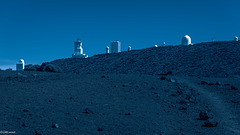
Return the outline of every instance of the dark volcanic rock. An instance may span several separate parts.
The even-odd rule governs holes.
[[[35,129],[35,135],[40,135],[42,134],[38,133]]]
[[[54,128],[58,128],[60,126],[58,124],[54,124],[50,127]]]
[[[23,112],[29,112],[29,110],[25,109],[23,109]]]
[[[89,114],[93,114],[93,111],[88,108],[85,108],[83,112],[81,113]]]
[[[123,115],[131,115],[131,113],[126,113]]]
[[[218,122],[214,122],[206,121],[208,122],[203,122],[205,123],[201,126],[204,127],[216,127],[218,124]]]
[[[233,90],[237,90],[239,89],[234,86],[231,86],[231,89]]]
[[[27,127],[25,123],[24,124],[23,122],[22,127]]]
[[[209,118],[209,117],[206,112],[200,112],[198,120],[208,120]]]
[[[103,129],[102,128],[98,128],[97,131],[103,131]]]
[[[207,84],[209,83],[205,81],[201,81],[202,86],[203,85]]]
[[[167,77],[163,76],[159,79],[164,80],[166,80],[166,78]]]

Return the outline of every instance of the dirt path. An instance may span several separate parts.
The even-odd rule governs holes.
[[[177,82],[193,89],[200,93],[201,98],[206,100],[209,104],[213,106],[214,112],[215,113],[216,113],[215,117],[216,117],[219,123],[220,124],[221,124],[224,129],[225,133],[223,133],[228,135],[233,134],[240,134],[240,126],[239,121],[236,120],[236,116],[235,115],[237,112],[227,103],[217,94],[210,90],[200,85],[195,82],[191,78],[179,77],[174,77],[177,81]]]

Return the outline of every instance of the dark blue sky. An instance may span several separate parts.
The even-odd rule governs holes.
[[[83,43],[84,52],[90,56],[97,54],[105,53],[105,47],[110,45],[110,41],[118,40],[122,42],[122,51],[126,50],[129,45],[134,49],[139,49],[151,47],[156,44],[161,45],[163,41],[168,45],[176,45],[181,43],[181,37],[187,34],[191,36],[193,43],[211,41],[213,37],[217,40],[233,40],[233,36],[240,36],[240,19],[239,15],[240,11],[240,0],[163,0],[91,0],[5,0],[0,0],[0,68],[4,70],[7,66],[15,69],[15,64],[21,58],[25,59],[26,64],[41,64],[42,62],[51,61],[57,59],[70,57],[73,52],[74,41],[79,37]]]

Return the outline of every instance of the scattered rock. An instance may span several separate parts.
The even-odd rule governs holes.
[[[167,73],[159,74],[156,75],[172,75],[173,74],[172,71],[168,71]]]
[[[209,82],[209,83],[207,84],[211,86],[215,84],[213,82]]]
[[[168,75],[172,75],[173,74],[172,71],[169,71],[165,74]]]
[[[98,128],[97,131],[103,131],[103,129],[102,128]]]
[[[150,89],[155,89],[155,87],[151,87]]]
[[[216,82],[215,85],[221,85],[221,82]]]
[[[50,127],[55,128],[59,128],[59,125],[58,124],[54,124]]]
[[[179,96],[180,95],[184,93],[183,92],[178,90],[177,92]]]
[[[204,127],[216,127],[218,124],[218,122],[214,122],[206,121],[208,122],[203,122],[205,123],[201,126]]]
[[[103,75],[102,77],[101,75],[101,78],[105,78],[107,77]]]
[[[167,81],[174,83],[175,82],[177,81],[171,78]]]
[[[126,113],[123,115],[131,115],[131,113]]]
[[[189,102],[188,100],[184,99],[185,100],[182,100],[178,103],[182,104],[185,104]]]
[[[197,103],[196,102],[192,97],[191,99],[190,97],[189,102],[193,103]]]
[[[204,85],[209,83],[205,81],[201,81],[201,85]]]
[[[24,122],[22,125],[22,127],[27,127]]]
[[[180,107],[182,108],[179,108],[179,110],[186,110],[188,109],[184,107]]]
[[[209,117],[206,112],[200,112],[199,117],[197,120],[208,120],[209,118]]]
[[[40,135],[42,134],[38,133],[35,129],[35,135]]]
[[[128,83],[126,83],[121,86],[123,87],[129,87],[131,85]]]
[[[239,89],[234,86],[231,86],[231,89],[233,90],[237,90]]]
[[[231,100],[232,103],[239,103],[239,101],[235,100]]]
[[[163,80],[166,80],[166,77],[163,76],[159,79]]]
[[[25,109],[23,109],[23,112],[29,112],[29,110]]]
[[[92,112],[89,108],[85,108],[84,110],[85,111],[81,113],[89,114],[93,114],[93,110]]]
[[[194,103],[196,102],[196,97],[191,97],[193,96],[186,95],[186,98],[185,99],[189,101],[187,102]]]

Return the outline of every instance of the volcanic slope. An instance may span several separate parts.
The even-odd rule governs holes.
[[[151,75],[154,74],[163,74],[172,71],[176,75],[200,76],[209,77],[229,77],[233,76],[240,75],[240,54],[239,56],[240,48],[240,42],[234,41],[220,41],[216,42],[211,42],[201,43],[193,45],[183,46],[183,45],[159,47],[157,48],[150,48],[139,50],[126,51],[126,52],[110,54],[104,54],[96,55],[92,57],[85,59],[72,59],[74,58],[61,59],[49,62],[58,66],[63,69],[64,72],[85,73],[114,73],[129,74],[138,73]]]

